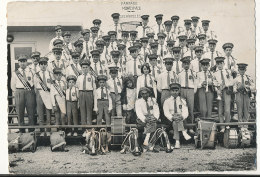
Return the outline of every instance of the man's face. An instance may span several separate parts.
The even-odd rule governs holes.
[[[97,37],[98,33],[98,31],[93,31],[92,33],[92,37],[95,38]]]
[[[99,83],[100,87],[105,87],[105,81],[104,80],[100,80]]]
[[[47,62],[42,62],[40,63],[39,64],[40,68],[42,71],[46,71],[47,66]]]
[[[178,20],[173,20],[172,23],[173,21],[173,26],[177,26],[178,22]]]
[[[71,38],[71,36],[67,35],[65,36],[63,37],[65,38],[63,38],[65,42],[65,43],[69,43]]]
[[[196,21],[192,21],[193,26],[196,27],[197,27],[198,23],[197,19]]]
[[[144,20],[143,18],[142,22],[143,26],[147,26],[149,21],[149,19],[145,20],[147,19]]]
[[[187,70],[189,69],[190,65],[190,63],[188,62],[184,62],[183,65],[184,69]]]
[[[138,55],[138,51],[133,51],[135,52],[131,52],[130,54],[133,58],[137,58]]]
[[[84,74],[87,74],[89,69],[89,66],[87,65],[82,65],[81,67]]]
[[[216,64],[219,70],[222,70],[224,66],[224,62],[217,62]]]
[[[199,44],[203,46],[204,46],[205,42],[206,44],[206,39],[205,38],[201,38],[200,40],[199,38]]]
[[[34,57],[32,57],[32,61],[34,64],[35,65],[39,64],[38,63],[38,61],[40,57],[38,56]]]
[[[150,43],[154,41],[154,37],[149,37],[148,43]]]
[[[59,29],[55,31],[57,37],[60,37],[62,35],[62,31],[63,30]]]
[[[186,30],[190,30],[191,26],[191,24],[185,24],[185,28]]]
[[[60,73],[56,74],[54,74],[55,79],[58,81],[60,81],[62,76],[62,74]]]
[[[180,90],[177,88],[173,88],[173,90],[172,88],[170,92],[171,94],[174,98],[175,98],[179,96]]]
[[[172,62],[166,62],[165,65],[167,71],[171,71],[173,64]]]
[[[151,47],[151,50],[153,54],[157,54],[158,48],[159,47]]]
[[[128,40],[128,36],[127,35],[123,35],[122,38],[123,42],[127,42]]]
[[[158,37],[158,43],[161,45],[163,45],[165,40],[166,39],[162,37]]]
[[[147,48],[148,44],[148,42],[144,41],[146,42],[142,42],[142,46],[143,48]]]
[[[166,32],[170,32],[172,27],[171,25],[166,25],[165,28]]]
[[[135,41],[136,39],[136,35],[130,35],[130,37],[131,41]]]
[[[119,59],[119,57],[115,56],[113,56],[113,61],[116,63],[118,63]]]
[[[79,57],[74,57],[73,60],[74,63],[77,64],[79,63]]]
[[[85,41],[89,41],[90,37],[90,33],[85,33],[83,36],[83,37]]]
[[[76,52],[77,52],[81,53],[83,49],[83,44],[81,45],[79,45],[75,47]]]
[[[200,59],[202,56],[202,51],[200,49],[199,51],[195,51],[195,55],[198,56],[196,57]]]
[[[226,48],[224,51],[227,56],[230,56],[232,52],[232,48]]]
[[[209,44],[209,48],[211,52],[214,51],[215,51],[215,49],[216,45],[214,44]]]
[[[179,59],[180,57],[180,52],[173,52],[174,56],[174,58]]]
[[[20,69],[25,69],[28,63],[27,64],[27,60],[21,60],[18,62],[20,67],[22,68]]]
[[[116,78],[118,74],[118,71],[110,71],[110,74],[112,78]]]
[[[75,85],[75,81],[73,80],[69,80],[68,83],[69,88],[71,88]]]
[[[55,47],[60,48],[64,47],[63,46],[63,44],[56,44]]]
[[[209,64],[203,64],[201,65],[203,70],[203,71],[207,71],[209,67]]]
[[[207,25],[206,25],[202,26],[202,27],[204,31],[208,31],[209,26]]]
[[[141,94],[143,99],[146,100],[148,99],[149,95],[150,94],[146,91],[143,91]]]
[[[101,28],[100,27],[101,24],[95,23],[94,26],[95,27]]]
[[[111,35],[110,41],[113,42],[116,40],[116,35]]]
[[[102,45],[96,45],[97,50],[101,51],[99,52],[102,53],[103,53],[104,50],[104,46]]]
[[[61,56],[61,52],[54,52],[54,54],[57,60],[60,60]]]
[[[157,59],[150,59],[149,61],[152,66],[156,66],[157,64]]]
[[[189,44],[188,42],[188,48],[192,49],[190,50],[194,49],[195,43],[194,42],[190,42]]]
[[[186,40],[179,40],[179,44],[182,48],[183,47],[186,45]]]
[[[167,45],[168,50],[171,52],[172,52],[173,45]]]
[[[244,68],[238,68],[238,71],[240,75],[244,75],[246,71],[246,69]]]
[[[160,19],[156,19],[156,21],[158,25],[162,24],[162,19],[158,18]]]
[[[93,55],[92,58],[93,58],[93,62],[96,63],[100,60],[100,56],[98,55]]]

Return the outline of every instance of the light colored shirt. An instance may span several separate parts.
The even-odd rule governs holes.
[[[51,72],[50,74],[50,72],[46,70],[45,73],[46,83],[48,88],[50,88],[52,83],[53,78],[54,78],[52,74]],[[38,77],[36,73],[34,76],[34,84],[36,88],[37,89],[42,90],[42,87],[41,87],[39,78]],[[42,80],[43,80],[43,72],[42,70],[38,72]]]
[[[145,122],[146,117],[144,117],[148,115],[148,113],[146,101],[142,98],[141,98],[137,100],[135,104],[135,108],[137,116],[142,122]],[[160,113],[158,105],[155,98],[153,98],[149,97],[147,100],[148,105],[150,110],[150,114],[152,114],[156,119],[160,119],[159,118]]]
[[[101,99],[102,97],[101,98],[102,88],[100,87],[96,89],[95,94],[94,107],[94,111],[98,111],[98,105],[97,107],[98,103],[98,99]],[[108,110],[112,110],[112,101],[109,90],[108,89],[104,87],[103,90],[104,95],[104,99],[107,99],[109,101],[109,105]]]
[[[154,31],[151,27],[147,25],[148,26],[143,27],[145,26],[139,26],[136,28],[136,32],[137,31],[139,32],[137,34],[139,39],[143,37],[147,37],[146,34],[149,33],[154,32]]]
[[[75,70],[76,68],[80,75],[82,73],[80,64],[78,63],[79,64],[75,64],[75,63],[71,61],[69,65],[68,66],[65,71],[66,73],[66,77],[70,75],[73,75],[77,77],[76,73],[72,68],[72,64],[75,68]]]
[[[202,71],[201,65],[198,58],[195,56],[194,58],[190,63],[190,68],[193,72],[198,73],[200,68],[201,68]]]
[[[11,84],[11,88],[15,93],[16,89],[17,88],[21,88],[25,89],[24,85],[22,83],[15,72],[12,73]],[[34,85],[34,81],[33,72],[31,71],[30,70],[27,66],[24,71],[26,76],[27,81],[29,82],[32,87]],[[20,68],[18,69],[21,74],[22,76],[23,74],[23,70]]]
[[[86,90],[88,91],[92,91],[96,89],[95,78],[95,77],[88,73],[86,75]],[[79,89],[79,91],[82,91],[84,87],[83,85],[84,83],[84,79],[85,75],[83,74],[79,76],[78,77],[76,84],[76,85]]]
[[[195,82],[196,78],[196,73],[194,72],[190,69],[189,68],[187,72],[188,74],[188,87],[191,88],[195,88],[196,86]],[[178,75],[179,79],[179,84],[182,86],[180,87],[185,87],[186,71],[184,68]]]
[[[115,93],[114,83],[114,79],[113,78],[109,78],[111,79],[108,79],[107,84],[109,91]],[[122,91],[122,79],[118,77],[115,78],[117,89],[118,89],[118,93],[121,93]]]
[[[252,90],[250,91],[255,91],[255,85],[253,81],[249,75],[245,74],[244,75],[243,77],[244,81],[244,86],[245,86],[247,91]],[[237,92],[237,90],[240,84],[241,86],[242,84],[242,75],[238,74],[236,78],[234,80],[234,88],[233,86],[234,92]]]
[[[229,56],[225,56],[224,64],[225,64],[224,68],[227,69],[231,69],[231,71],[237,71],[238,72],[237,64],[236,59],[231,56],[227,57]],[[229,64],[229,68],[228,66]]]
[[[39,64],[35,65],[33,63],[28,66],[28,67],[33,74],[33,75],[41,70],[39,66]]]
[[[91,66],[94,72],[98,75],[108,75],[108,73],[107,69],[103,64],[102,66],[101,62],[97,61],[99,62],[95,63],[92,61],[91,62]]]
[[[208,85],[213,85],[214,82],[215,84],[214,80],[215,80],[212,72],[210,71],[206,71],[206,79],[205,76],[205,71],[200,71],[202,72],[198,72],[197,75],[197,88],[201,88],[202,87],[202,83],[205,81],[208,82]]]
[[[171,121],[173,120],[173,116],[175,112],[174,105],[174,97],[172,96],[165,100],[165,101],[163,105],[163,108],[164,114],[167,118],[168,119]],[[180,113],[184,120],[185,119],[187,118],[189,113],[188,114],[188,109],[185,99],[184,99],[179,96],[176,98],[176,102],[177,112],[179,115]]]
[[[50,92],[51,100],[52,105],[55,106],[56,104],[55,97],[58,96],[56,97],[61,97],[56,88],[55,88],[53,84],[52,84],[50,88]],[[64,92],[65,94],[66,88],[66,83],[63,81],[62,80],[60,81],[55,80],[55,82],[60,90]],[[62,98],[66,99],[65,98],[65,96],[62,96]]]
[[[225,85],[226,87],[231,86],[233,86],[234,82],[233,78],[231,74],[231,71],[226,69],[223,69],[222,72],[223,70],[223,75],[225,83]],[[221,75],[221,70],[219,70],[217,70],[213,75],[215,76],[217,83],[218,86],[222,84],[223,82]]]
[[[130,74],[134,75],[134,65],[135,67],[134,62],[135,62],[134,59],[129,60],[126,64],[126,74]],[[136,59],[136,70],[137,76],[140,76],[142,74],[141,71],[141,67],[143,63],[143,61],[138,59]]]
[[[158,78],[161,73],[161,68],[160,67],[156,65],[157,66],[151,66],[153,65],[149,64],[150,65],[151,73],[150,73],[154,78],[156,82]],[[154,72],[154,76],[153,74]]]
[[[140,88],[144,87],[148,87],[153,88],[153,93],[154,91],[155,98],[157,98],[157,87],[154,77],[150,74],[144,75],[146,74],[143,74],[137,78],[136,93],[138,94],[136,94],[138,98],[138,95]],[[148,85],[145,85],[145,76],[146,78],[146,84]]]
[[[179,79],[177,74],[173,71],[165,71],[159,75],[157,82],[157,88],[160,93],[163,89],[169,89],[169,85],[167,80],[168,76],[168,72],[169,73],[170,79],[170,84],[173,83],[178,83],[178,81]]]
[[[52,51],[53,47],[54,47],[53,42],[57,39],[64,40],[63,37],[59,36],[61,37],[56,37],[58,36],[55,37],[50,41],[49,46],[49,51]]]
[[[79,92],[78,94],[79,90],[76,86],[74,86],[71,88],[71,92],[69,87],[66,91],[66,99],[67,101],[78,101],[79,96],[78,98]],[[70,93],[71,95],[71,100],[70,99]]]
[[[136,96],[136,89],[132,89],[126,88],[126,100],[127,98],[126,110],[133,110],[135,108]],[[124,105],[123,106],[124,108]]]

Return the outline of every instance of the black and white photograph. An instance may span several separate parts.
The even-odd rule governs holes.
[[[3,114],[2,121],[7,128],[2,130],[6,141],[3,145],[6,149],[4,154],[8,159],[7,166],[9,174],[37,175],[74,174],[141,174],[234,174],[256,174],[258,170],[257,165],[257,106],[256,23],[255,0],[110,0],[95,1],[85,0],[83,1],[6,1],[6,17],[5,31],[1,45],[5,54],[2,60],[7,69],[1,71],[4,92],[0,94]]]

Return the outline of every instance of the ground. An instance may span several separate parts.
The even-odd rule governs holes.
[[[68,152],[51,152],[50,147],[46,146],[38,146],[36,153],[26,152],[22,152],[9,154],[10,169],[10,173],[21,174],[45,174],[68,173],[143,173],[148,172],[152,173],[161,172],[173,172],[218,171],[233,171],[256,170],[256,148],[249,148],[227,149],[218,145],[215,150],[207,150],[195,149],[193,144],[189,144],[183,145],[181,149],[177,149],[170,153],[166,153],[163,151],[158,152],[160,153],[147,152],[138,157],[134,156],[130,153],[122,154],[117,150],[112,151],[106,155],[91,156],[87,154],[82,154],[80,145],[67,145]]]

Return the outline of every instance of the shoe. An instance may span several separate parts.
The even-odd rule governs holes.
[[[184,131],[183,130],[183,135],[185,139],[186,140],[190,140],[192,138]]]
[[[46,136],[50,136],[50,132],[48,132],[47,131]]]
[[[230,129],[229,125],[228,127],[227,125],[226,129]]]
[[[96,123],[98,121],[95,119],[91,121],[93,122],[91,123]]]
[[[105,122],[102,118],[102,123],[106,123]]]
[[[175,149],[180,149],[180,142],[178,141],[176,141],[175,145]]]
[[[189,131],[191,134],[195,134],[196,133],[192,130],[194,129],[189,129]]]
[[[223,133],[224,133],[225,129],[226,128],[222,128],[220,132]]]
[[[152,152],[159,153],[159,149],[158,149],[154,147]]]
[[[71,136],[71,132],[70,131],[67,135],[67,136]]]
[[[73,136],[78,136],[77,132],[75,132],[74,131]]]
[[[45,136],[45,132],[41,132],[40,136],[42,137]]]
[[[126,149],[124,147],[120,152],[121,154],[125,154],[126,153]]]

